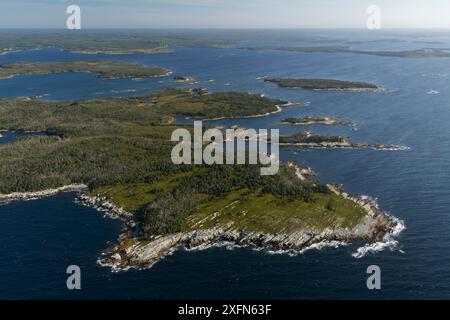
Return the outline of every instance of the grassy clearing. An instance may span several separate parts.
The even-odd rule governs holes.
[[[181,179],[192,175],[192,172],[188,172],[184,173],[179,173],[163,177],[159,180],[152,183],[148,183],[140,182],[142,183],[121,184],[110,186],[103,186],[92,190],[91,194],[96,195],[100,194],[108,197],[112,202],[130,212],[135,212],[140,208],[145,205],[152,202],[168,193],[173,191],[179,184]]]
[[[264,194],[252,192],[244,189],[235,191],[223,197],[217,198],[198,206],[195,213],[188,218],[183,225],[183,230],[188,231],[198,229],[205,229],[225,225],[231,223],[235,229],[241,230],[264,232],[273,234],[282,231],[288,232],[301,229],[320,231],[326,228],[343,227],[355,227],[367,213],[363,209],[351,201],[333,194],[314,193],[312,201],[306,202],[300,199],[290,200],[285,197],[278,197],[271,194]]]

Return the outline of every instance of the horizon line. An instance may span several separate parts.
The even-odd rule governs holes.
[[[372,30],[362,27],[286,27],[177,27],[155,26],[153,27],[85,27],[80,29],[70,30],[64,27],[0,27],[0,30],[55,30],[79,31],[88,30],[162,30],[160,29],[167,30],[299,30],[303,29],[314,30],[362,30],[373,32],[381,32],[384,30],[445,30],[450,31],[450,27],[385,27],[380,29]]]

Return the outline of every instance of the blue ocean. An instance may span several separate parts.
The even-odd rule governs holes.
[[[388,57],[342,53],[301,53],[263,49],[268,45],[311,46],[308,42],[278,42],[275,36],[273,41],[246,41],[245,45],[262,46],[258,50],[176,47],[171,54],[127,55],[82,55],[51,48],[33,51],[22,51],[0,56],[0,63],[19,61],[47,61],[85,59],[133,61],[159,66],[173,70],[173,76],[139,81],[128,79],[106,80],[87,73],[69,73],[40,76],[20,76],[0,81],[0,97],[35,96],[49,100],[143,95],[169,87],[184,86],[173,82],[174,76],[191,76],[200,81],[193,87],[208,87],[210,91],[239,91],[257,93],[290,101],[309,102],[304,106],[285,108],[283,112],[266,117],[217,121],[213,124],[234,124],[254,128],[279,128],[282,134],[291,134],[303,128],[279,124],[282,118],[310,115],[331,116],[352,121],[354,126],[313,126],[307,129],[316,133],[350,136],[355,142],[386,143],[408,147],[400,151],[352,150],[282,150],[281,160],[296,160],[300,165],[312,167],[321,181],[340,183],[348,193],[367,195],[377,199],[381,209],[404,221],[407,229],[400,234],[398,250],[387,250],[356,259],[351,255],[365,243],[356,242],[344,247],[313,250],[294,256],[256,251],[249,248],[231,248],[221,247],[198,251],[178,250],[147,270],[133,270],[116,273],[97,264],[101,251],[114,241],[121,229],[121,223],[104,217],[97,211],[74,203],[74,194],[67,193],[32,201],[12,203],[0,206],[0,299],[138,299],[161,298],[166,299],[227,298],[250,299],[331,299],[450,298],[450,60],[443,58],[418,58]],[[352,48],[366,50],[409,50],[427,47],[450,48],[450,33],[364,33],[315,31],[322,35],[344,43],[353,40]],[[266,75],[281,77],[323,78],[369,82],[383,86],[387,90],[376,92],[352,92],[312,91],[281,88],[257,79]],[[82,290],[68,290],[66,286],[66,268],[70,265],[80,265]],[[366,268],[377,264],[381,270],[381,290],[368,290]],[[0,143],[7,143],[24,133],[5,133]]]

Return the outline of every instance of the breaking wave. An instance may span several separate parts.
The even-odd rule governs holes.
[[[384,236],[382,241],[375,242],[370,244],[366,244],[365,246],[358,248],[356,252],[352,254],[353,257],[358,259],[362,258],[371,252],[373,254],[379,252],[389,249],[391,251],[397,251],[403,252],[399,247],[399,242],[395,238],[399,236],[401,232],[402,232],[406,229],[405,225],[403,221],[395,217],[391,217],[395,224],[391,231]]]

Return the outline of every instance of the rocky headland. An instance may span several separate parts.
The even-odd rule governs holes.
[[[230,224],[208,229],[201,229],[189,232],[183,232],[167,235],[157,236],[150,240],[142,241],[134,237],[130,228],[126,228],[119,238],[118,243],[107,249],[99,260],[99,264],[110,267],[115,271],[120,271],[132,268],[147,268],[152,266],[166,255],[179,248],[194,249],[203,249],[213,246],[228,244],[243,247],[251,247],[266,250],[296,254],[316,245],[334,245],[338,242],[345,243],[352,241],[363,240],[380,244],[387,240],[391,241],[393,236],[399,229],[403,230],[403,222],[386,214],[379,209],[377,203],[373,200],[365,196],[354,197],[347,194],[336,185],[327,185],[330,191],[352,201],[366,210],[366,216],[354,228],[327,228],[321,231],[310,229],[302,229],[291,232],[282,232],[274,234],[236,229]],[[365,255],[358,251],[355,255],[357,259]],[[94,199],[102,199],[100,196]],[[102,204],[99,208],[105,208]]]

